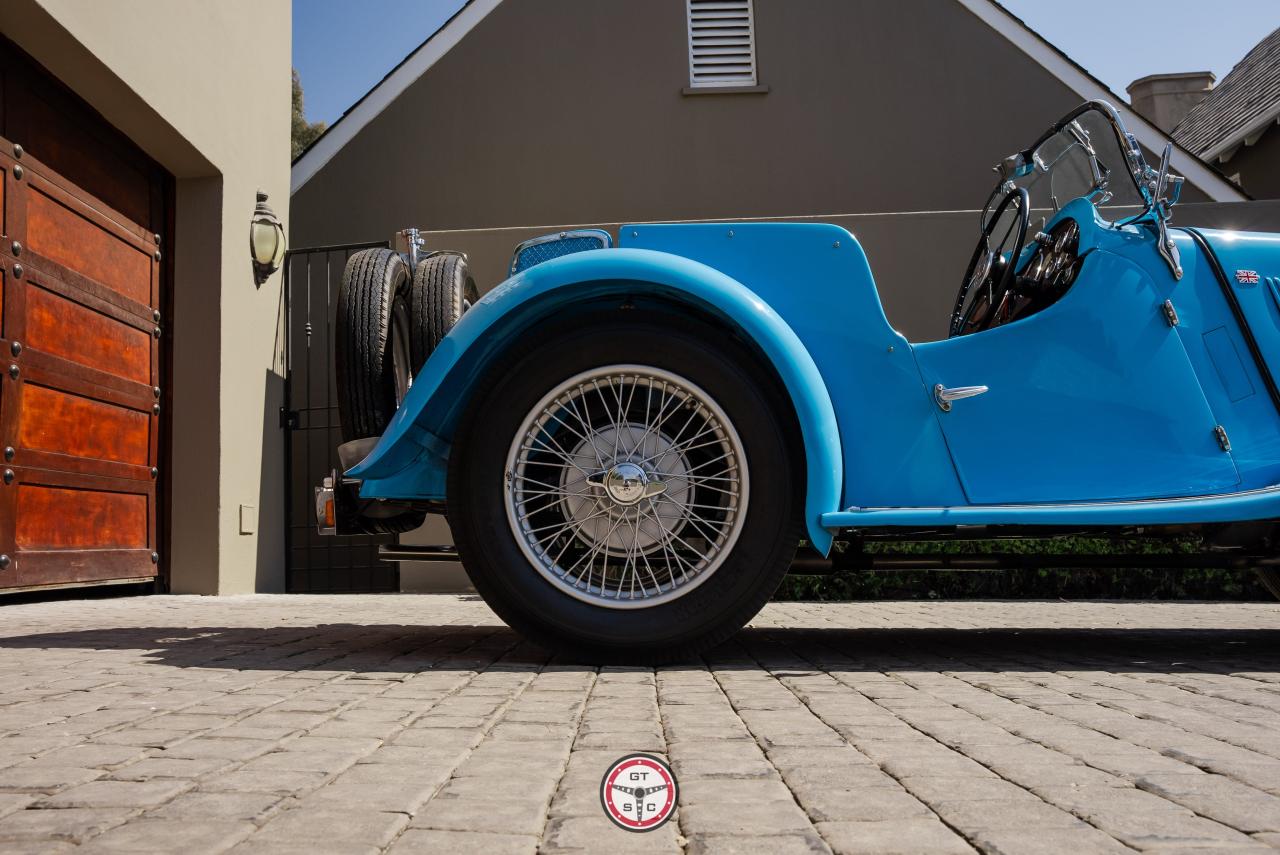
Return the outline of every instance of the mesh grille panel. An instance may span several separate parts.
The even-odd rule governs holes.
[[[578,235],[529,245],[518,251],[511,270],[512,274],[521,272],[543,262],[573,253],[604,248],[607,244],[603,237]]]

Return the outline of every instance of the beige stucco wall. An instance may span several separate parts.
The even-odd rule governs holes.
[[[172,588],[177,592],[228,593],[283,589],[283,537],[282,442],[277,420],[282,386],[280,356],[280,274],[255,288],[246,237],[258,188],[268,193],[275,212],[288,222],[291,13],[289,0],[6,0],[0,6],[0,29],[176,177],[175,258],[173,319],[164,326],[175,342],[171,405],[173,417],[171,567]],[[241,504],[256,508],[256,534],[241,534]]]

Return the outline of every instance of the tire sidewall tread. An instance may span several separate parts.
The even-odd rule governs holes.
[[[404,290],[409,279],[407,266],[399,254],[390,249],[372,248],[353,253],[347,261],[338,295],[334,345],[335,372],[341,431],[344,442],[380,435],[385,429],[396,409],[389,345],[392,308],[398,294]]]
[[[414,272],[409,298],[409,310],[411,321],[411,352],[415,369],[422,365],[460,318],[464,310],[464,300],[474,304],[479,297],[466,260],[459,254],[448,252],[431,256],[419,262]]]

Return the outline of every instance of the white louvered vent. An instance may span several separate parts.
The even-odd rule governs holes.
[[[690,71],[690,87],[697,88],[755,86],[757,82],[752,0],[687,0]]]

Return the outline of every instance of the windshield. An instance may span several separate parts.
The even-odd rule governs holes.
[[[1145,167],[1135,143],[1124,144],[1125,133],[1114,112],[1108,105],[1092,102],[1083,106],[1055,125],[1030,150],[1009,157],[999,168],[1003,179],[988,203],[988,209],[1006,192],[1016,187],[1026,188],[1030,198],[1033,220],[1047,220],[1068,203],[1079,197],[1089,197],[1105,218],[1115,221],[1141,213],[1147,204],[1134,177],[1135,157],[1139,169]],[[1126,150],[1133,152],[1126,158]]]

